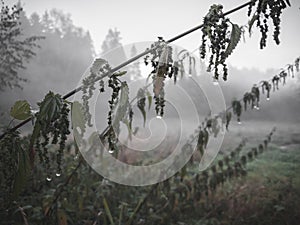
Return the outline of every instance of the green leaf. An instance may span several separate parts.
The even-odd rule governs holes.
[[[128,103],[129,95],[128,97],[129,93],[129,89],[128,86],[126,82],[122,82],[121,87],[121,93],[120,100],[119,102],[120,106],[124,106]]]
[[[59,115],[63,104],[63,100],[59,94],[54,94],[54,93],[50,91],[45,97],[42,102],[38,103],[39,107],[40,107],[39,111],[37,115],[37,119],[35,123],[33,132],[30,141],[29,148],[32,152],[33,150],[33,146],[35,142],[35,140],[38,136],[40,132],[40,131],[43,127],[48,125],[54,119]]]
[[[242,32],[240,27],[236,24],[232,24],[232,29],[231,33],[230,42],[225,52],[225,59],[231,54],[236,47],[239,42],[241,38],[241,34]]]
[[[158,97],[162,91],[164,87],[164,82],[165,78],[163,77],[164,73],[158,73],[156,77],[155,75],[154,81],[154,85],[153,83],[154,89],[154,93],[156,97]]]
[[[40,108],[37,120],[47,123],[51,122],[54,118],[60,112],[63,102],[63,101],[60,95],[58,94],[54,94],[54,93],[50,91],[45,97],[43,101],[40,103],[39,104]]]
[[[103,197],[103,203],[105,210],[107,216],[109,220],[111,225],[114,225],[113,218],[106,199],[107,198]]]
[[[248,28],[249,26],[248,30],[250,35],[251,35],[252,28],[254,24],[254,23],[257,19],[258,18],[258,14],[254,14],[250,21],[248,23]]]
[[[126,74],[128,72],[126,71],[120,71],[113,74],[115,76],[122,76]]]
[[[19,100],[21,101],[16,101],[14,105],[11,109],[10,112],[10,116],[16,119],[20,120],[24,120],[30,117],[31,116],[30,107],[29,103],[25,100]]]
[[[152,96],[150,92],[148,91],[145,93],[147,94],[148,102],[148,110],[150,110],[152,102]]]
[[[114,119],[114,123],[115,125],[117,124],[124,119],[125,119],[126,114],[129,104],[129,90],[128,86],[126,82],[122,82],[121,87],[121,91],[120,98],[118,102],[118,105]]]
[[[132,140],[132,131],[129,121],[127,119],[123,119],[122,121],[126,126],[128,130],[128,136],[129,140]]]
[[[77,132],[77,128],[80,128],[81,132],[81,136],[82,135],[85,133],[86,127],[86,123],[84,114],[83,109],[83,107],[81,103],[77,101],[74,101],[72,104],[71,111],[71,115],[73,130],[76,130]]]
[[[145,103],[145,93],[144,89],[140,88],[138,91],[137,95],[137,99],[138,99],[137,105],[143,116],[144,124],[145,127],[146,119]]]

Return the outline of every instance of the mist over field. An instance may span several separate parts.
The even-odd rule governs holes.
[[[208,48],[204,59],[200,59],[202,34],[196,32],[169,45],[162,41],[162,34],[171,37],[204,21],[203,17],[212,1],[193,1],[194,8],[183,2],[160,1],[148,2],[147,11],[141,1],[123,2],[74,2],[69,0],[41,2],[24,0],[18,2],[16,8],[2,8],[1,16],[16,10],[19,17],[7,17],[20,23],[9,23],[1,18],[0,29],[0,38],[9,40],[1,42],[0,79],[0,156],[0,224],[107,225],[125,224],[216,225],[228,224],[239,225],[299,224],[300,216],[300,137],[300,117],[299,26],[300,6],[298,1],[292,0],[287,13],[282,15],[280,46],[273,43],[273,27],[269,30],[266,49],[259,50],[260,32],[256,27],[248,34],[249,24],[238,28],[239,43],[228,56],[228,79],[223,81],[222,63],[218,64],[220,76],[217,82],[214,76],[214,67],[208,72],[209,56],[214,50]],[[111,76],[96,82],[94,86],[87,84],[92,75],[104,73],[106,65],[114,68],[151,47],[155,40],[164,47],[123,67]],[[8,27],[12,29],[10,36],[17,36],[15,42],[28,40],[28,48],[22,53],[10,54],[9,42],[14,39],[2,34],[10,31]],[[235,23],[244,24],[249,18],[244,15],[231,15]],[[237,6],[237,1],[221,0],[227,10]],[[61,97],[82,85],[82,89],[64,101]],[[26,124],[15,130],[11,128],[27,120]],[[270,98],[268,98],[264,80],[270,89]],[[253,87],[259,89],[259,98],[254,94]],[[279,81],[277,89],[274,80],[277,76]],[[15,31],[9,26],[20,26]],[[11,0],[0,4],[13,4]],[[250,93],[252,99],[243,98]],[[87,111],[86,98],[90,103]],[[290,1],[284,0],[284,4],[289,5]],[[58,95],[47,95],[50,91]],[[17,11],[21,5],[25,9]],[[267,0],[269,4],[278,3]]]

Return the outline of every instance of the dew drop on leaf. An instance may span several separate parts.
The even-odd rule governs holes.
[[[114,150],[109,150],[110,155],[111,154],[114,153]]]
[[[59,173],[58,171],[56,174],[57,177],[60,177],[61,175],[60,171]]]
[[[79,154],[76,154],[74,158],[74,160],[78,160],[79,158]]]

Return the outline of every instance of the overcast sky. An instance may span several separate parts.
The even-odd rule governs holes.
[[[186,1],[178,0],[154,0],[150,1],[140,0],[121,1],[112,0],[21,0],[27,15],[37,11],[40,15],[46,10],[54,8],[60,9],[71,14],[74,24],[90,31],[97,53],[101,48],[101,44],[109,28],[117,28],[121,33],[123,45],[134,42],[149,41],[156,41],[158,35],[168,39],[197,25],[202,23],[203,16],[206,14],[210,5],[216,3],[223,4],[226,11],[246,2],[238,0],[190,0]],[[272,37],[270,34],[267,44],[267,48],[263,50],[259,49],[258,29],[254,29],[254,34],[250,39],[246,35],[246,43],[240,42],[237,49],[230,58],[228,62],[232,65],[238,67],[257,68],[261,70],[265,70],[269,68],[279,69],[288,63],[292,62],[296,57],[300,56],[300,0],[291,0],[292,7],[284,11],[284,16],[282,17],[281,44],[278,46],[273,43]],[[173,43],[189,50],[193,50],[200,45],[201,36],[201,32],[197,31]],[[246,8],[229,15],[233,22],[241,24],[246,24],[248,20],[246,16],[247,10]],[[9,4],[13,4],[17,0],[5,0]]]

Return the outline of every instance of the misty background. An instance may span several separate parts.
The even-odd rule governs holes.
[[[81,6],[82,2],[77,2],[71,5],[64,5],[67,1],[55,1],[39,3],[35,1],[26,1],[17,3],[25,8],[21,15],[22,28],[24,36],[28,37],[33,35],[46,37],[38,42],[40,48],[36,50],[36,56],[27,63],[26,68],[19,73],[29,81],[21,84],[24,89],[7,89],[1,93],[0,107],[3,121],[7,121],[10,108],[16,100],[28,100],[33,108],[37,108],[36,103],[41,101],[49,90],[62,95],[77,87],[82,76],[87,70],[97,55],[106,53],[117,47],[119,53],[113,64],[117,64],[139,53],[140,49],[123,47],[131,41],[143,41],[143,34],[135,35],[141,40],[134,39],[131,32],[136,33],[150,33],[155,36],[147,36],[156,41],[156,37],[163,33],[170,37],[175,35],[198,24],[202,19],[206,12],[207,7],[201,7],[194,18],[189,21],[190,17],[182,18],[183,25],[174,25],[172,20],[162,21],[151,21],[159,25],[144,24],[138,19],[134,20],[131,12],[136,12],[135,18],[139,18],[142,6],[135,1],[124,8],[128,17],[124,18],[119,14],[112,21],[110,16],[105,14],[105,8],[116,7],[116,15],[123,3],[113,6],[109,2],[103,3],[102,13],[107,16],[107,20],[96,21],[97,15],[92,12],[86,11],[90,16],[95,16],[94,23],[87,26],[81,26],[77,24],[85,25],[87,18],[83,18],[79,21],[77,8]],[[219,83],[223,91],[227,107],[234,98],[241,98],[246,91],[250,91],[252,85],[262,80],[268,79],[275,75],[288,63],[292,63],[295,58],[299,56],[299,29],[293,29],[299,22],[300,12],[297,1],[291,2],[295,4],[288,12],[284,12],[280,46],[275,46],[269,37],[267,47],[264,51],[259,50],[258,41],[259,33],[255,28],[252,39],[247,38],[245,43],[241,42],[229,60],[229,72],[228,81]],[[241,116],[243,120],[261,120],[275,122],[299,123],[299,79],[290,80],[280,91],[271,94],[271,101],[267,102],[262,95],[260,111],[249,111]],[[199,32],[175,44],[191,50],[200,45],[200,36]],[[188,81],[183,79],[182,84],[202,102],[203,116],[207,115],[207,103],[202,93],[195,89]],[[146,78],[149,74],[143,74],[144,70],[140,70],[142,59],[139,63],[135,63],[126,68],[132,72],[124,79],[135,79],[141,76]],[[115,26],[116,21],[126,20],[127,25],[130,24],[131,30],[123,30]],[[242,16],[238,17],[234,14],[232,18],[236,21],[242,21],[242,25],[248,20]],[[237,5],[236,1],[226,1],[226,8],[231,8]],[[201,76],[211,79],[212,75],[201,69]],[[92,38],[96,31],[101,31],[101,40]],[[174,4],[174,15],[181,15],[179,9]],[[90,1],[90,7],[97,3]],[[204,4],[213,4],[210,0]],[[120,27],[126,29],[121,22]],[[153,110],[149,115],[155,115]],[[286,23],[293,20],[293,24]],[[60,5],[64,10],[58,9]],[[147,5],[151,10],[152,5]],[[198,51],[194,54],[198,56]],[[165,27],[162,31],[161,26]],[[162,6],[157,10],[161,10]]]

